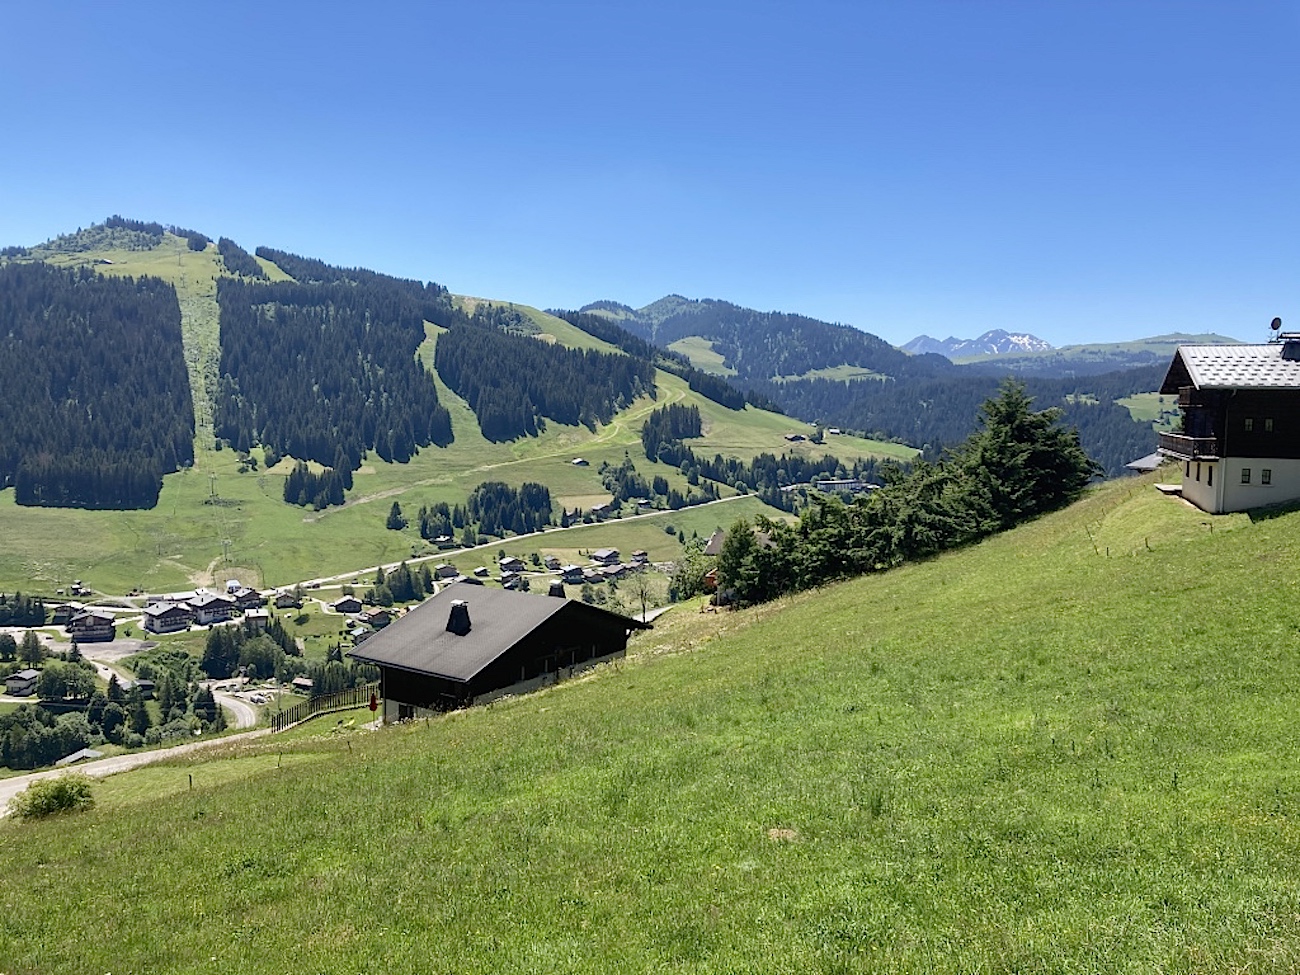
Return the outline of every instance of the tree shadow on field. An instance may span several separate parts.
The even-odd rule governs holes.
[[[1300,511],[1300,499],[1250,510],[1246,512],[1252,523],[1258,523],[1271,520]]]

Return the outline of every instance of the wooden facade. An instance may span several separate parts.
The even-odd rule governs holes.
[[[1184,346],[1177,351],[1159,392],[1178,396],[1183,428],[1159,435],[1159,452],[1182,463],[1182,496],[1209,513],[1240,511],[1300,499],[1300,340],[1285,335],[1284,340],[1260,346]]]
[[[650,626],[581,602],[456,584],[396,621],[348,655],[380,667],[385,720],[400,720],[480,703],[504,694],[521,693],[566,677],[599,662],[624,655],[630,631]]]

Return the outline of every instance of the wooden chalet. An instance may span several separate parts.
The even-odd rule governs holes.
[[[349,595],[341,597],[330,605],[334,612],[345,614],[350,614],[359,613],[362,609],[362,604],[360,600],[354,596]]]
[[[1284,333],[1274,342],[1250,345],[1186,345],[1178,348],[1159,392],[1177,396],[1182,415],[1182,430],[1159,435],[1159,453],[1182,462],[1181,496],[1210,514],[1240,511],[1300,498],[1300,333]]]
[[[348,657],[380,668],[385,722],[404,720],[484,702],[506,694],[524,693],[625,653],[627,639],[632,630],[652,628],[647,624],[580,602],[548,596],[453,584],[348,653]]]
[[[68,622],[66,627],[69,637],[79,643],[98,642],[108,642],[115,639],[115,621],[112,615],[103,611],[89,610],[74,615]]]
[[[276,593],[274,600],[274,604],[277,609],[301,608],[302,604],[302,600],[299,594],[293,590],[282,589]]]
[[[207,592],[198,596],[189,603],[195,614],[196,622],[200,625],[208,625],[229,620],[234,615],[236,608],[234,599],[228,596]]]
[[[143,611],[143,626],[149,632],[161,634],[187,630],[196,618],[196,614],[188,604],[162,602],[149,604]]]
[[[592,561],[604,566],[617,565],[620,561],[620,554],[617,549],[607,548],[593,551],[590,557]]]

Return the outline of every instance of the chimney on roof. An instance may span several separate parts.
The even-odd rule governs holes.
[[[450,612],[446,630],[460,636],[470,633],[471,625],[468,602],[464,600],[452,600],[450,607]]]
[[[563,582],[559,580],[554,580],[549,584],[548,596],[565,598],[565,592]]]

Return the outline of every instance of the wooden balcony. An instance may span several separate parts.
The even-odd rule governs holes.
[[[1185,460],[1219,459],[1219,440],[1215,437],[1194,437],[1179,433],[1159,433],[1158,451]]]

